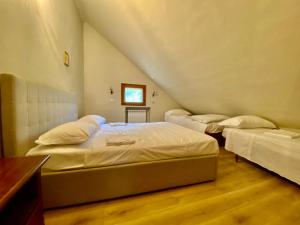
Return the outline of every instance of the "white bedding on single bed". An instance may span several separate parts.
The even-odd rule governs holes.
[[[85,143],[78,145],[50,146],[43,146],[39,145],[30,150],[26,155],[43,155],[48,154],[52,156],[43,167],[43,171],[55,171],[84,168],[107,166],[132,163],[153,161],[185,157],[191,157],[214,154],[218,154],[218,145],[215,139],[209,136],[171,123],[163,122],[157,123],[146,123],[128,124],[125,126],[112,126],[108,124],[102,125],[98,132]],[[124,137],[122,136],[130,137],[134,140],[134,144],[115,146],[107,146],[107,140],[113,137]]]
[[[276,137],[272,137],[263,133],[267,131],[270,131],[270,129],[243,129],[225,128],[222,135],[226,137],[225,148],[226,149],[235,153],[268,169],[299,184],[300,184],[300,138],[291,139]],[[295,131],[300,133],[300,130],[292,130]]]
[[[219,133],[223,131],[224,127],[225,126],[221,126],[214,122],[210,123],[202,123],[198,121],[192,120],[191,117],[186,115],[180,116],[173,115],[169,116],[166,115],[165,117],[165,121],[168,122],[180,125],[187,128],[203,133],[207,132],[208,133]]]

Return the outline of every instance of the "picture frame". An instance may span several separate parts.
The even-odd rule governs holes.
[[[64,65],[68,67],[70,66],[70,57],[68,52],[66,50],[64,53]]]

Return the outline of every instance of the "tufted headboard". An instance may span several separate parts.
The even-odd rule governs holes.
[[[0,99],[1,103],[0,106],[1,118],[0,122],[1,130],[0,139],[1,155],[5,157],[10,156],[25,155],[28,150],[34,146],[34,142],[40,134],[60,124],[77,119],[78,115],[77,103],[75,96],[69,93],[45,86],[29,82],[15,76],[6,74],[0,74]]]

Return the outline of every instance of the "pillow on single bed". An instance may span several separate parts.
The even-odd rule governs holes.
[[[171,115],[178,116],[191,115],[191,113],[183,109],[173,109],[168,111],[164,114],[167,116],[173,116]]]
[[[225,115],[211,114],[206,114],[204,115],[195,115],[191,116],[191,118],[192,120],[207,124],[207,123],[218,122],[228,119],[229,119],[229,117]]]
[[[94,134],[99,128],[98,125],[91,123],[83,121],[77,120],[77,121],[66,123],[58,126],[41,135],[41,136],[34,142],[41,145],[60,145],[77,144],[82,143],[88,140],[90,136]]]
[[[251,128],[272,128],[270,129],[276,128],[276,125],[272,123],[272,122],[257,116],[249,115],[244,115],[240,116],[237,116],[223,121],[217,124],[227,127],[232,128],[246,128],[244,129]]]
[[[78,120],[78,121],[82,121],[86,122],[93,123],[100,127],[101,125],[106,123],[106,119],[104,117],[97,115],[87,115],[83,117]]]

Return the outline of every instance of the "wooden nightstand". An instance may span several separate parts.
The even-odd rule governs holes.
[[[40,168],[47,160],[49,156],[32,156],[28,157],[1,158],[0,161],[0,225],[44,225],[43,212],[43,208],[41,190],[41,179]]]

